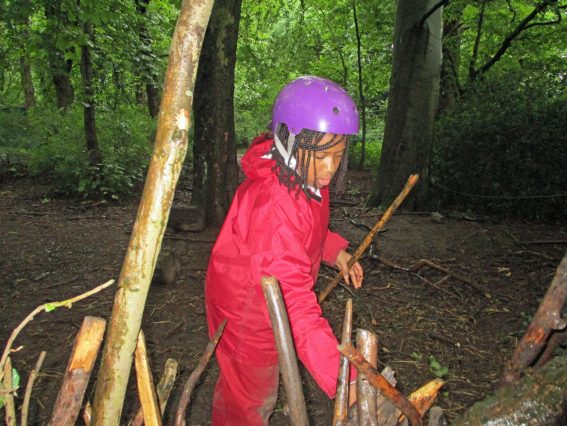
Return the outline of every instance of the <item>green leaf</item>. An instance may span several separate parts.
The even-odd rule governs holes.
[[[18,389],[20,385],[20,376],[18,372],[15,368],[12,368],[12,384],[14,389]]]
[[[56,306],[50,303],[46,303],[44,306],[44,308],[46,312],[50,312],[56,309]]]

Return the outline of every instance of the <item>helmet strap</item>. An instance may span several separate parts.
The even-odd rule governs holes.
[[[295,141],[296,135],[290,132],[286,142],[287,148],[284,145],[276,133],[274,136],[274,143],[276,148],[284,160],[285,164],[290,168],[296,169],[297,162],[295,158],[291,155]]]

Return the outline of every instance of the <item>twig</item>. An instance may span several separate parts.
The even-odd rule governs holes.
[[[13,395],[14,390],[13,386],[12,365],[9,357],[8,357],[3,367],[4,377],[3,387],[7,391],[4,396],[5,406],[5,418],[7,426],[16,426],[16,420],[15,405]]]
[[[404,200],[415,185],[419,179],[419,175],[411,175],[403,189],[393,202],[374,226],[354,253],[348,263],[348,269],[350,269],[360,258],[366,249],[371,243],[376,234],[380,231],[392,216],[394,212]],[[319,303],[323,302],[329,294],[337,285],[343,276],[341,272],[339,272],[332,281],[327,284],[326,288],[319,293],[318,298]]]
[[[212,339],[208,344],[196,367],[191,374],[185,385],[180,399],[176,413],[174,423],[175,426],[185,426],[185,420],[186,410],[189,403],[191,394],[205,368],[213,354],[225,328],[227,320],[224,320],[219,326]]]
[[[2,357],[0,360],[0,382],[3,377],[3,368],[7,358],[11,350],[13,343],[18,335],[28,323],[32,321],[36,315],[42,311],[49,312],[59,307],[66,307],[71,308],[72,304],[84,299],[105,289],[113,284],[115,280],[110,280],[105,283],[95,288],[72,298],[57,302],[52,302],[40,305],[33,310],[13,331],[10,336],[5,347]]]
[[[30,373],[26,387],[23,403],[21,410],[21,426],[27,426],[27,421],[29,406],[32,391],[35,380],[38,375],[45,358],[47,352],[42,351],[39,356],[34,368]]]

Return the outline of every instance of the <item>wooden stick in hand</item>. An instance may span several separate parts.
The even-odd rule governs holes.
[[[395,211],[401,204],[418,181],[420,175],[414,174],[409,177],[407,182],[403,189],[400,193],[367,235],[363,241],[352,256],[348,263],[349,270],[360,258],[366,249],[370,244],[376,235],[384,226],[392,216]],[[323,302],[334,288],[338,285],[342,277],[342,273],[340,271],[318,295],[319,304]]]

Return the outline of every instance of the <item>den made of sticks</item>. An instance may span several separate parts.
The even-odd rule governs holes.
[[[265,132],[276,91],[296,77],[315,73],[339,82],[354,96],[360,116],[360,132],[349,139],[347,179],[330,191],[330,228],[350,240],[348,268],[363,265],[364,286],[355,289],[336,268],[322,264],[313,292],[338,341],[340,357],[335,399],[329,399],[299,360],[281,284],[275,276],[262,276],[256,286],[267,308],[278,357],[279,390],[269,425],[567,425],[567,350],[565,308],[567,293],[566,165],[567,105],[564,80],[565,3],[556,0],[485,2],[400,0],[377,6],[354,0],[282,1],[140,0],[131,4],[32,0],[0,4],[0,237],[0,266],[2,270],[0,308],[0,414],[7,425],[210,425],[219,365],[214,357],[229,320],[209,332],[205,312],[205,278],[208,260],[238,184],[245,180],[240,161],[252,137]],[[80,135],[81,149],[72,147],[75,133]]]

